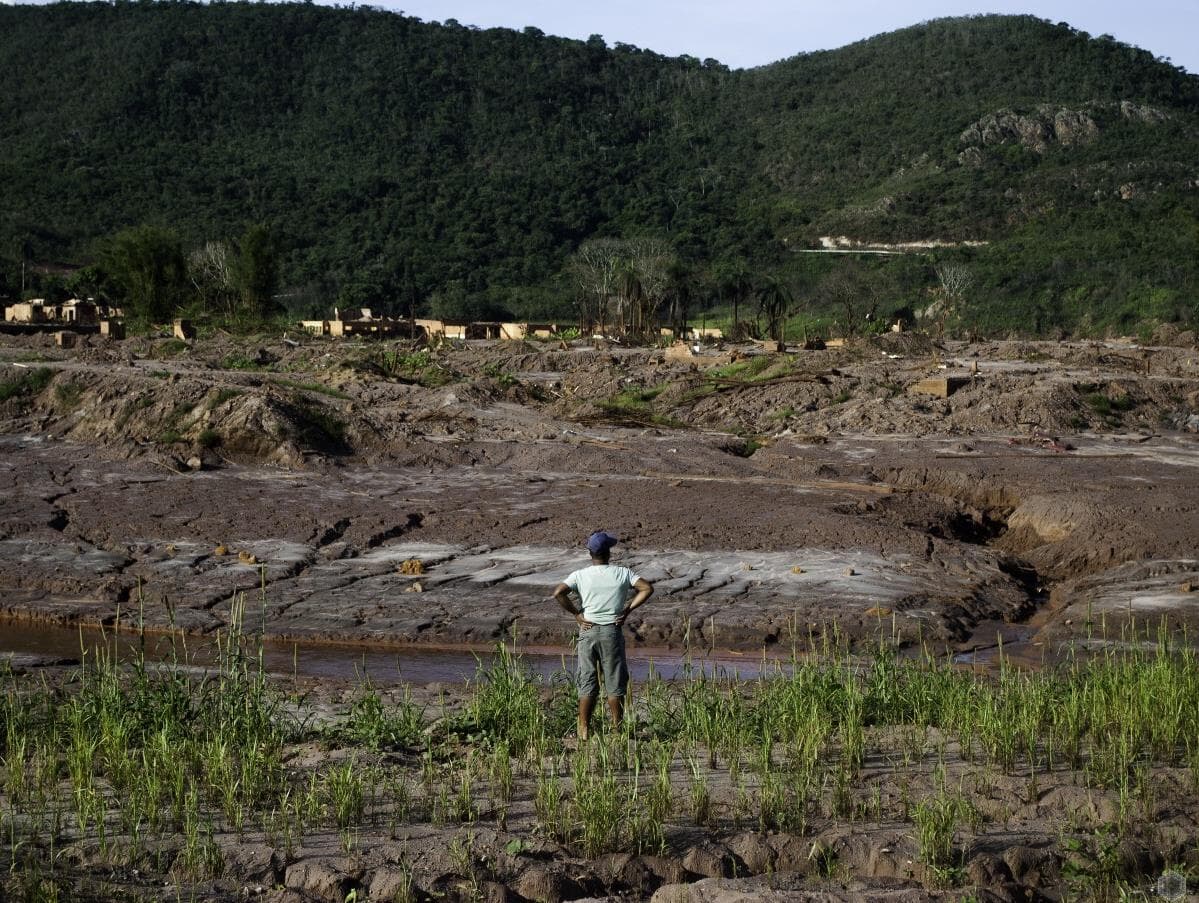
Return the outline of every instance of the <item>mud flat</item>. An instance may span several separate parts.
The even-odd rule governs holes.
[[[269,640],[351,648],[488,651],[503,640],[546,653],[568,649],[571,626],[547,595],[582,559],[581,539],[601,526],[621,534],[620,559],[657,584],[658,594],[629,624],[635,655],[706,653],[781,660],[825,642],[854,654],[812,685],[837,688],[812,723],[817,769],[798,730],[773,736],[752,769],[703,738],[696,712],[733,710],[765,685],[739,683],[629,738],[579,771],[564,745],[571,701],[553,681],[533,686],[537,707],[564,716],[540,733],[535,755],[515,755],[512,737],[480,721],[483,710],[460,685],[364,687],[325,676],[280,684],[293,729],[257,748],[277,751],[291,776],[270,785],[308,807],[283,826],[281,795],[240,827],[212,789],[247,765],[240,757],[195,793],[211,834],[136,855],[113,855],[93,832],[67,836],[75,885],[151,900],[165,882],[210,899],[464,898],[551,900],[605,896],[673,900],[961,897],[945,883],[1010,900],[1106,892],[1188,865],[1196,818],[1194,748],[1180,740],[1124,737],[1105,728],[1133,717],[1117,707],[1059,724],[1090,675],[982,676],[961,697],[978,702],[977,732],[1021,722],[1024,738],[996,734],[983,755],[957,717],[894,704],[886,688],[922,686],[928,671],[892,672],[888,649],[993,659],[1000,636],[1019,639],[1021,663],[1054,665],[1080,650],[1143,656],[1122,672],[1151,701],[1166,691],[1135,683],[1179,671],[1171,687],[1190,687],[1192,660],[1174,654],[1194,636],[1199,584],[1199,372],[1193,349],[1013,343],[933,349],[905,336],[834,353],[673,362],[652,350],[483,345],[444,349],[393,348],[408,369],[398,374],[378,347],[308,343],[259,349],[247,373],[244,350],[214,341],[184,348],[152,340],[85,346],[72,355],[28,344],[0,346],[8,385],[0,446],[0,612],[8,625],[135,625],[211,640],[236,628]],[[624,788],[622,811],[639,812],[654,788],[611,771],[618,746],[646,743],[632,773],[666,772],[664,836],[587,848],[576,820],[555,829],[549,773],[577,808],[595,774]],[[46,690],[63,704],[80,675],[54,655],[8,657],[18,700]],[[640,724],[711,683],[682,681],[669,691],[644,683],[636,707]],[[334,796],[365,773],[375,790],[348,836]],[[916,814],[949,818],[955,853],[938,858],[926,851]],[[358,733],[354,725],[400,722],[414,699],[422,726],[401,742]],[[53,783],[46,754],[64,735],[32,735],[18,762]],[[975,374],[945,399],[913,391],[943,366]],[[505,782],[501,741],[519,777],[511,804],[491,795]],[[1198,696],[1187,690],[1166,710],[1191,725]],[[113,802],[129,779],[118,767],[96,792]],[[711,817],[695,811],[700,773],[713,799]],[[184,671],[202,695],[211,662]],[[47,825],[20,818],[37,851]],[[139,830],[109,812],[126,845]],[[933,670],[942,693],[960,672]],[[18,874],[40,882],[36,854]],[[39,811],[11,782],[9,800]]]
[[[856,643],[879,635],[958,646],[994,642],[975,628],[1034,620],[1037,641],[1118,636],[1125,622],[1189,624],[1195,617],[1198,447],[1190,439],[1082,440],[1067,454],[987,438],[839,439],[815,445],[782,439],[745,460],[703,446],[681,455],[689,436],[613,430],[594,440],[620,449],[543,442],[523,451],[516,465],[399,469],[368,465],[287,471],[231,465],[212,471],[179,474],[148,460],[118,461],[72,442],[3,438],[0,580],[6,617],[61,623],[112,624],[120,610],[154,628],[209,633],[226,626],[235,595],[246,594],[251,621],[271,639],[484,648],[507,636],[528,647],[566,648],[570,625],[547,599],[551,586],[583,561],[575,542],[603,524],[625,537],[620,559],[657,584],[658,596],[630,625],[634,643],[647,649],[786,653],[830,627]],[[420,561],[419,575],[401,572],[408,560]]]

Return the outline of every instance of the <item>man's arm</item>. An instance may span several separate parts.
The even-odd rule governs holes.
[[[642,578],[638,578],[632,586],[637,591],[617,618],[616,624],[623,625],[629,614],[635,609],[646,602],[652,595],[654,591],[653,585],[648,581]]]
[[[574,616],[581,629],[585,630],[593,626],[592,622],[587,621],[583,616],[581,611],[576,607],[570,598],[571,589],[565,583],[560,583],[555,588],[553,592],[553,597],[564,610]]]

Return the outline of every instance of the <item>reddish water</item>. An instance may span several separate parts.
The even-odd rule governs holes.
[[[410,682],[415,684],[468,681],[495,658],[493,654],[454,650],[387,650],[323,644],[264,643],[263,664],[268,673],[353,680],[367,674],[374,683]],[[204,638],[147,635],[143,640],[133,633],[114,634],[96,629],[0,622],[0,653],[32,654],[73,663],[94,655],[97,648],[115,648],[123,658],[129,658],[143,648],[147,661],[179,659],[202,666],[216,660],[215,642]],[[752,657],[690,658],[669,654],[653,656],[630,655],[629,666],[634,679],[645,679],[651,672],[668,680],[688,673],[721,671],[750,678],[786,666]],[[522,654],[522,659],[536,672],[548,676],[573,669],[572,654]]]

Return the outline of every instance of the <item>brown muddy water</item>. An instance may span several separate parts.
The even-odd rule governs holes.
[[[285,643],[267,641],[262,644],[263,670],[274,675],[354,681],[368,677],[375,684],[466,683],[495,661],[494,652],[446,649],[382,649],[350,645]],[[214,664],[220,652],[213,638],[103,630],[97,628],[6,622],[0,622],[0,663],[6,656],[31,657],[39,663],[68,665],[91,661],[102,651],[115,652],[126,661],[142,652],[148,662],[176,661],[202,667]],[[671,680],[703,674],[750,678],[788,671],[789,660],[733,655],[718,656],[686,656],[667,651],[656,656],[629,652],[629,668],[632,679],[643,680],[651,676]],[[521,658],[534,672],[551,679],[573,671],[574,653],[521,652]]]

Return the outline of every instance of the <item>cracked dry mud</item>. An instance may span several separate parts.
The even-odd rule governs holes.
[[[1128,641],[1127,626],[1199,626],[1199,366],[1193,349],[1026,343],[955,346],[934,352],[915,339],[787,357],[790,380],[712,384],[702,361],[671,363],[656,351],[473,344],[434,353],[450,381],[425,387],[348,366],[376,355],[372,347],[317,342],[272,346],[263,372],[243,373],[214,366],[231,347],[219,339],[167,360],[152,340],[82,348],[73,356],[30,340],[4,339],[5,379],[42,365],[53,374],[44,390],[0,405],[0,610],[9,621],[108,624],[137,612],[150,627],[210,635],[227,626],[234,596],[246,593],[250,627],[276,639],[402,647],[487,649],[506,636],[528,649],[567,649],[572,626],[547,596],[554,583],[583,561],[581,538],[601,526],[622,536],[617,557],[657,584],[657,596],[628,623],[635,656],[690,649],[785,656],[827,628],[864,647],[880,635],[961,651],[991,649],[1002,634],[1028,662],[1051,660],[1076,647]],[[783,879],[730,881],[732,862],[757,872],[811,873],[811,839],[746,835],[682,837],[667,857],[614,857],[585,866],[552,853],[515,864],[502,896],[551,899],[617,891],[632,899],[662,886],[660,901],[809,897]],[[270,846],[221,838],[230,875],[290,888],[291,899],[333,899],[351,884],[387,896],[387,842],[377,844],[379,861],[344,863],[329,835],[281,872]],[[877,899],[924,899],[904,879],[912,844],[909,827],[848,828],[832,819],[818,831]],[[1030,797],[1024,814],[1037,828],[988,835],[976,867],[1020,881],[1046,868],[1046,813],[1096,804],[1056,785]],[[911,393],[915,380],[979,363],[979,379],[943,401]],[[628,390],[654,390],[653,411],[615,412],[603,403]],[[420,826],[400,845],[409,850],[445,843],[451,831]],[[344,428],[312,431],[299,421],[335,417]],[[480,844],[501,851],[511,836],[498,834]],[[1133,400],[1114,412],[1093,398]],[[424,574],[401,573],[408,559],[420,559]],[[860,898],[851,881],[834,899]]]
[[[618,557],[657,584],[658,596],[630,623],[635,646],[655,649],[782,650],[833,624],[854,641],[886,629],[909,642],[984,643],[995,622],[1033,622],[1039,640],[1090,636],[1102,616],[1114,638],[1125,619],[1191,621],[1190,581],[1199,582],[1194,550],[1199,524],[1194,497],[1199,450],[1189,439],[1164,437],[1136,444],[1104,438],[1080,440],[1068,455],[975,437],[966,452],[960,439],[838,439],[815,445],[782,438],[747,460],[710,451],[701,438],[610,430],[591,434],[637,451],[589,446],[572,472],[570,448],[525,449],[517,465],[401,469],[379,465],[288,472],[233,464],[210,472],[177,475],[147,460],[117,461],[84,446],[16,437],[2,439],[3,529],[0,551],[3,609],[9,617],[110,624],[123,604],[127,616],[138,599],[147,626],[210,633],[226,624],[233,595],[245,591],[258,611],[260,592],[269,636],[297,640],[487,647],[511,633],[525,647],[565,647],[571,627],[547,598],[549,589],[582,559],[573,543],[600,525],[618,530],[625,540]],[[410,557],[423,561],[425,574],[404,575],[398,565]],[[688,441],[700,446],[679,463],[677,448]]]
[[[491,342],[417,352],[424,381],[381,374],[382,346],[314,342],[258,348],[259,371],[222,370],[221,361],[250,359],[245,348],[220,337],[186,349],[150,339],[50,350],[47,339],[5,337],[0,356],[11,379],[47,366],[52,380],[37,396],[6,401],[0,484],[0,604],[10,618],[107,624],[137,603],[148,625],[210,634],[224,625],[235,593],[248,592],[272,638],[478,648],[511,634],[528,647],[565,648],[570,626],[546,599],[552,585],[580,562],[579,539],[599,526],[621,534],[620,557],[658,585],[658,597],[630,625],[638,649],[782,650],[832,625],[854,642],[885,629],[901,638],[968,647],[994,644],[997,624],[1026,624],[1023,636],[1047,654],[1133,619],[1190,622],[1195,597],[1198,481],[1199,369],[1193,349],[1089,343],[997,343],[936,349],[918,336],[887,336],[846,349],[754,358],[741,378],[716,377],[704,356],[672,363],[660,351]],[[917,379],[970,364],[979,376],[946,400],[911,393]],[[612,410],[610,400],[633,391],[656,396],[652,410]],[[408,557],[422,560],[426,574],[403,575],[396,566]]]

